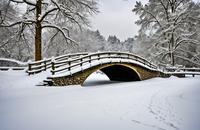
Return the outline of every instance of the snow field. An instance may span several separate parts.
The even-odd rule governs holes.
[[[176,78],[177,77],[165,78],[156,78],[148,80],[136,82],[114,82],[108,81],[107,77],[99,73],[93,74],[88,78],[83,87],[79,86],[79,85],[67,87],[50,87],[36,86],[40,82],[48,76],[49,76],[50,72],[44,72],[40,74],[29,76],[22,71],[12,71],[0,72],[0,129],[5,130],[67,130],[95,130],[135,130],[200,130],[199,120],[200,122],[200,95],[200,77]]]

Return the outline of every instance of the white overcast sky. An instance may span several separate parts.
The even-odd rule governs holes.
[[[116,35],[120,40],[124,40],[128,38],[129,37],[134,37],[137,33],[139,29],[139,28],[135,23],[135,22],[138,18],[132,11],[137,0],[103,0],[99,0],[99,7],[100,13],[93,17],[91,25],[93,30],[97,30],[98,29],[102,35],[106,38],[110,35]],[[141,1],[143,3],[147,3],[148,0],[139,0],[137,1]],[[200,0],[195,0],[193,1],[200,2]]]
[[[98,29],[102,35],[106,38],[110,35],[116,35],[120,40],[124,40],[128,38],[129,37],[134,37],[134,35],[136,35],[139,28],[136,24],[135,26],[135,22],[138,18],[132,11],[133,8],[136,2],[136,0],[99,0],[99,7],[100,13],[95,16],[93,16],[91,25],[93,30],[97,30]],[[148,0],[141,0],[142,2],[146,2]]]

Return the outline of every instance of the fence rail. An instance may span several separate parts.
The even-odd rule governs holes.
[[[28,63],[28,68],[27,72],[29,75],[39,73],[43,71],[47,71],[45,70],[52,68],[53,62],[56,61],[64,61],[70,59],[76,58],[84,55],[86,55],[89,53],[73,53],[75,54],[70,54],[59,56],[55,58],[54,57],[46,59],[40,61],[32,62]]]
[[[157,66],[151,63],[145,59],[140,57],[136,55],[130,54],[132,53],[114,52],[102,52],[98,53],[93,53],[88,55],[73,59],[59,62],[56,62],[56,61],[53,63],[52,70],[51,69],[52,75],[53,75],[58,72],[60,72],[66,70],[70,71],[74,68],[77,67],[81,67],[85,64],[89,64],[93,62],[94,61],[98,61],[103,59],[124,59],[133,60],[142,63],[142,64],[147,66],[153,69],[157,69]],[[113,62],[111,60],[109,61]]]
[[[194,72],[200,72],[200,68],[187,68],[183,67],[181,68],[177,68],[173,67],[173,68],[166,67],[166,69],[165,67],[166,71],[173,72],[181,72],[179,71],[187,72],[185,71]]]
[[[26,67],[0,67],[1,72],[2,71],[15,70],[26,70],[28,68]]]

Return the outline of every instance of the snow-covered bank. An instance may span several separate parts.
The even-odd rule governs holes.
[[[6,72],[0,72],[0,129],[5,130],[113,130],[183,130],[200,130],[199,120],[200,122],[200,78],[179,78],[173,77],[166,79],[160,78],[156,78],[144,81],[136,82],[116,82],[112,83],[105,79],[107,78],[99,74],[91,76],[83,87],[79,86],[63,87],[49,87],[35,86],[44,79],[50,73],[46,72],[36,75],[28,76],[22,71],[10,71]],[[94,79],[100,80],[94,82]]]

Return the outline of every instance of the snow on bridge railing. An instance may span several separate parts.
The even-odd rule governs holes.
[[[52,75],[53,75],[58,72],[60,72],[64,70],[70,70],[75,67],[82,66],[83,64],[90,63],[93,61],[103,59],[112,59],[110,58],[118,59],[116,58],[125,59],[134,60],[147,66],[154,69],[157,69],[157,66],[151,63],[145,59],[141,57],[130,53],[120,52],[100,52],[96,53],[77,53],[64,55],[53,58],[53,61],[52,58],[46,59],[40,61],[32,62],[28,63],[28,68],[27,73],[32,74],[38,73],[42,71],[44,71],[50,68],[51,68]]]
[[[22,62],[14,59],[4,58],[0,58],[0,69],[1,71],[16,70],[23,70],[27,69],[27,62]]]
[[[145,59],[141,57],[130,53],[120,52],[99,52],[97,53],[89,53],[88,55],[79,57],[78,58],[70,59],[63,61],[57,61],[53,62],[52,66],[52,70],[51,71],[53,76],[56,73],[64,71],[67,71],[71,73],[71,71],[73,68],[77,68],[78,67],[82,69],[80,70],[84,69],[81,67],[84,65],[90,65],[90,67],[92,63],[96,61],[100,61],[101,63],[99,64],[102,64],[102,62],[106,63],[110,62],[112,63],[114,59],[118,59],[119,60],[114,62],[129,62],[135,61],[150,68],[151,69],[157,69],[157,66],[153,64]],[[126,61],[125,60],[126,58]]]
[[[193,72],[200,72],[200,68],[193,68],[195,67],[191,68],[179,67],[166,67],[165,70],[169,72],[181,72],[179,71],[188,72],[186,71]]]
[[[173,75],[179,77],[183,77],[191,75],[191,76],[195,77],[195,75],[200,75],[200,68],[192,68],[178,67],[166,67],[164,73],[166,74]]]
[[[72,74],[77,72],[91,67],[96,65],[108,63],[116,63],[123,62],[137,64],[144,67],[149,68],[147,69],[159,70],[161,71],[158,67],[145,59],[137,55],[131,53],[121,52],[100,52],[96,53],[77,53],[64,55],[53,58],[46,59],[39,61],[28,63],[28,68],[27,73],[32,74],[38,73],[42,71],[44,71],[51,68],[51,74],[57,76],[64,72],[68,74]],[[165,67],[167,68],[164,68],[163,73],[174,75],[199,75],[200,73],[200,68],[180,68],[182,67],[174,68]]]
[[[2,71],[15,70],[26,70],[28,68],[26,67],[0,67],[1,72]]]
[[[72,59],[75,58],[79,57],[83,55],[87,55],[89,53],[75,53],[73,54],[68,54],[56,57],[57,58],[52,58],[44,59],[39,61],[31,62],[28,63],[28,68],[27,72],[29,75],[39,73],[43,71],[45,71],[50,68],[52,68],[52,59],[56,60],[54,61],[59,61],[66,60],[72,58]]]

